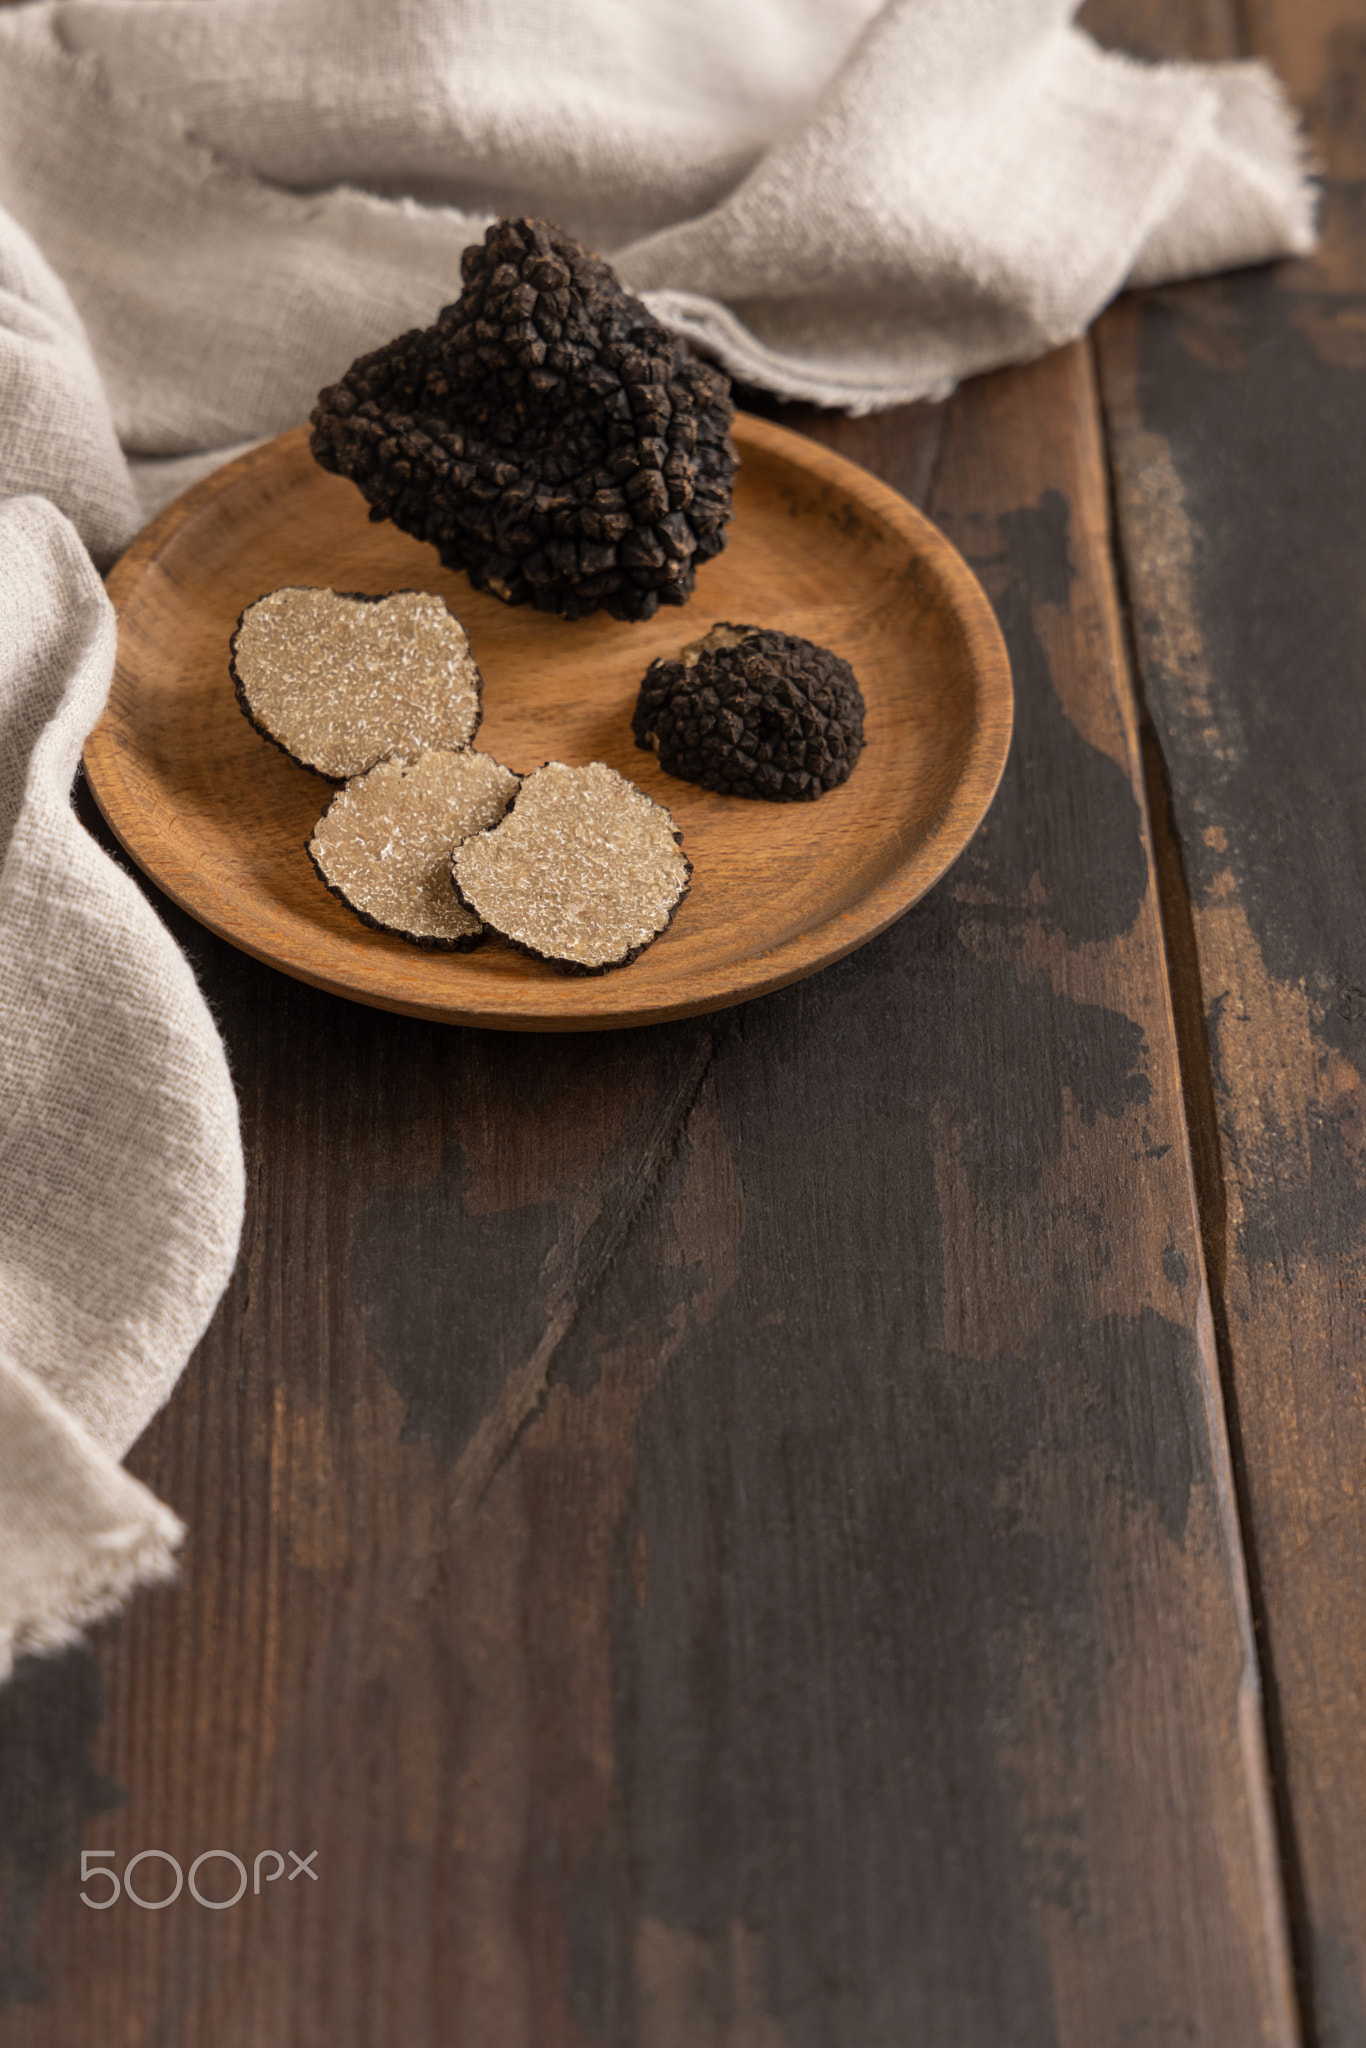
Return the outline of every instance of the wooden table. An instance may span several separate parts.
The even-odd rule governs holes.
[[[183,1576],[64,1657],[28,1664],[0,1700],[5,2042],[17,2048],[424,2048],[1109,2048],[1109,2044],[1366,2044],[1366,1103],[1366,11],[1361,0],[1107,0],[1087,17],[1107,37],[1153,53],[1266,52],[1306,110],[1327,177],[1323,245],[1315,260],[1122,300],[1086,342],[964,387],[949,403],[861,421],[781,411],[922,503],[975,565],[1006,629],[1018,690],[1018,737],[998,804],[959,867],[891,932],[819,977],[745,1008],[650,1031],[558,1040],[452,1031],[349,1005],[271,974],[163,906],[222,1023],[244,1110],[251,1197],[239,1272],[181,1386],[130,1462],[190,1523]],[[81,1905],[80,1850],[255,1855],[318,1855],[227,1909]],[[476,1487],[470,1451],[508,1376],[530,1366],[541,1397]],[[220,1899],[236,1880],[220,1859],[197,1882]],[[156,1899],[169,1867],[150,1860],[133,1882]]]

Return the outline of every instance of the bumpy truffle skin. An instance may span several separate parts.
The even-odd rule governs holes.
[[[324,468],[350,478],[368,499],[373,520],[387,519],[436,548],[445,567],[466,571],[476,588],[574,620],[603,608],[619,620],[647,620],[661,603],[684,604],[693,592],[695,567],[723,548],[737,458],[728,435],[734,412],[725,375],[697,359],[622,288],[609,266],[542,220],[499,220],[461,260],[465,289],[430,328],[411,331],[354,363],[339,383],[322,391],[312,417],[312,453]]]
[[[643,680],[632,724],[637,746],[655,751],[665,771],[718,793],[776,801],[812,800],[847,780],[862,750],[865,705],[852,669],[840,656],[803,638],[768,629],[722,622],[704,638],[682,649],[678,660],[653,662]]]

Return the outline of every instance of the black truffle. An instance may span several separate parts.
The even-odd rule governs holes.
[[[632,725],[638,747],[653,749],[665,771],[719,793],[778,801],[810,800],[846,781],[863,748],[864,701],[849,663],[829,650],[797,636],[754,626],[719,623],[702,639],[682,649],[678,659],[654,661],[644,676]]]
[[[700,361],[624,290],[608,265],[545,221],[499,220],[461,259],[465,291],[429,328],[410,331],[353,364],[339,383],[324,390],[312,415],[312,452],[322,467],[350,478],[369,500],[372,520],[387,519],[436,548],[444,565],[504,599],[575,619],[603,608],[619,619],[649,619],[661,603],[684,604],[693,592],[695,566],[722,550],[737,459],[729,437],[733,408],[725,375]]]

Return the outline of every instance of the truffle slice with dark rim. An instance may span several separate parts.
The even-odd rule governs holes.
[[[481,718],[481,680],[463,626],[440,597],[411,590],[377,597],[295,585],[267,593],[243,611],[230,646],[230,667],[240,706],[254,727],[299,763],[339,782],[363,773],[385,758],[415,759],[423,751],[464,747],[473,739]]]
[[[693,592],[695,568],[723,548],[737,458],[729,436],[733,407],[725,374],[700,360],[623,287],[607,264],[544,220],[499,220],[462,256],[463,293],[429,328],[410,331],[353,363],[340,382],[321,391],[312,418],[311,450],[321,466],[353,480],[379,518],[435,546],[448,569],[466,570],[475,588],[572,619],[603,609],[618,619],[647,620],[661,603],[684,604]]]
[[[812,800],[847,780],[863,748],[864,701],[850,665],[830,650],[802,638],[767,628],[722,622],[702,638],[682,648],[676,660],[655,660],[645,674],[631,725],[639,748],[654,750],[665,771],[718,793],[777,801]]]
[[[385,760],[338,792],[322,815],[307,850],[322,881],[368,925],[430,950],[467,950],[483,936],[480,919],[461,904],[451,884],[451,855],[467,836],[498,824],[518,786],[518,777],[488,755],[467,750],[427,752],[411,762]]]
[[[599,973],[629,964],[669,926],[688,888],[691,871],[669,813],[605,763],[572,768],[552,761],[526,778],[502,823],[467,840],[455,855],[452,871],[461,902],[490,928],[522,951],[569,973]]]

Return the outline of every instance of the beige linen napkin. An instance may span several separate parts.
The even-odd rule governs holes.
[[[660,315],[715,350],[733,371],[790,395],[864,409],[942,392],[967,373],[1033,355],[1078,333],[1130,275],[1148,282],[1306,249],[1312,237],[1312,200],[1292,119],[1263,64],[1147,66],[1104,52],[1071,26],[1065,0],[477,0],[70,0],[0,11],[0,201],[28,230],[74,295],[105,379],[121,442],[140,455],[175,455],[275,431],[304,417],[319,383],[405,322],[427,321],[459,289],[458,252],[495,210],[545,213],[603,250]]]
[[[75,825],[65,792],[112,669],[111,616],[76,535],[102,567],[155,507],[249,441],[295,424],[354,355],[434,316],[459,290],[459,255],[495,211],[542,213],[604,251],[658,314],[741,374],[784,394],[865,410],[944,391],[967,373],[1031,356],[1079,332],[1126,277],[1149,282],[1307,249],[1314,209],[1292,117],[1262,65],[1144,67],[1101,52],[1072,26],[1069,0],[282,0],[66,0],[0,9],[0,770],[8,788],[0,908],[0,1650],[57,1643],[137,1579],[163,1572],[177,1525],[116,1463],[175,1379],[230,1272],[241,1214],[241,1157],[222,1051],[187,969],[135,890]]]
[[[74,527],[45,497],[0,499],[0,1301],[0,1673],[15,1652],[57,1646],[139,1580],[165,1575],[179,1523],[117,1463],[169,1392],[230,1273],[242,1220],[243,1178],[235,1102],[220,1041],[187,964],[132,880],[104,855],[78,822],[68,799],[82,744],[107,695],[116,639],[112,609]]]

